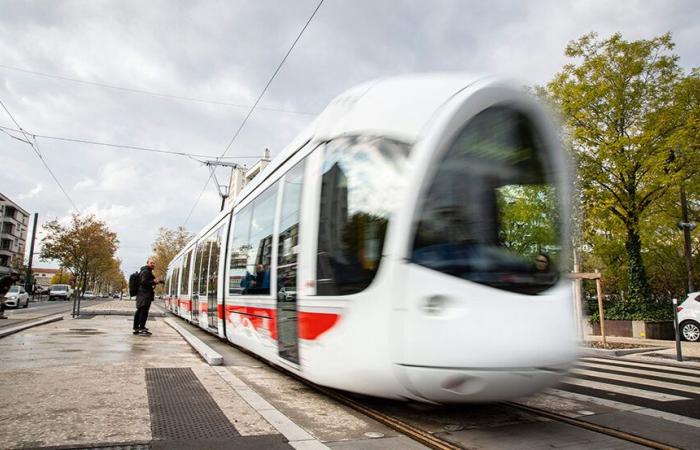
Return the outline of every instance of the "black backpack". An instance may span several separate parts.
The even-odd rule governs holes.
[[[140,272],[138,271],[130,275],[128,284],[129,286],[129,295],[133,297],[137,295],[138,294],[138,290],[140,278]]]

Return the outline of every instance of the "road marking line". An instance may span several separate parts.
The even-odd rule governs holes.
[[[626,395],[663,402],[683,400],[688,400],[689,398],[668,394],[660,393],[629,387],[600,382],[585,380],[570,378],[565,378],[562,382],[567,384],[595,389],[603,391]]]
[[[668,379],[672,381],[686,381],[700,383],[700,377],[696,376],[689,376],[663,373],[649,370],[628,368],[618,366],[601,364],[584,362],[579,362],[579,365],[594,369],[597,368],[612,370],[628,373],[660,377]]]
[[[570,373],[581,375],[592,376],[606,380],[614,380],[638,384],[647,386],[664,388],[692,394],[700,395],[700,387],[695,387],[668,382],[651,380],[630,376],[605,373],[582,369],[572,369]]]
[[[620,359],[613,360],[601,358],[591,358],[587,357],[579,360],[582,361],[592,361],[615,365],[617,365],[613,363],[618,363],[636,367],[647,368],[654,368],[691,374],[698,376],[700,376],[700,369],[693,369],[681,367],[666,365],[656,365],[652,363],[643,363],[632,361],[627,359],[623,360],[618,360]]]
[[[628,411],[663,419],[669,421],[700,428],[700,420],[676,414],[638,406],[612,400],[604,399],[583,394],[569,392],[558,389],[547,389],[546,393],[550,394],[555,396],[583,402],[588,402],[623,411]]]

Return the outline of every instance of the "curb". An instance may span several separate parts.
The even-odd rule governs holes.
[[[125,316],[129,316],[133,317],[135,312],[136,311],[130,311],[108,310],[82,310],[79,315],[92,315],[90,316],[99,315],[110,315]],[[166,313],[158,312],[152,311],[154,312],[149,312],[149,317],[166,317]]]
[[[223,357],[198,338],[178,324],[172,319],[169,318],[164,321],[167,324],[180,334],[193,348],[196,351],[202,356],[209,365],[214,366],[223,365]]]
[[[665,350],[665,347],[647,347],[643,348],[621,349],[601,349],[591,348],[585,347],[587,348],[581,348],[579,354],[581,356],[597,356],[618,357],[632,354],[643,353],[651,352],[661,350]]]
[[[63,314],[59,314],[39,319],[32,321],[25,322],[19,325],[0,330],[0,338],[22,331],[26,329],[45,324],[61,320],[63,320]]]

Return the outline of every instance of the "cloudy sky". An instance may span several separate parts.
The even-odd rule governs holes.
[[[0,19],[0,97],[21,127],[33,134],[218,156],[225,150],[245,116],[314,9],[319,0],[273,1],[140,1],[18,1],[2,0]],[[528,84],[548,82],[564,63],[563,49],[569,41],[593,30],[605,38],[618,30],[628,40],[649,38],[671,31],[683,68],[700,67],[700,1],[522,1],[326,0],[226,155],[234,157],[258,156],[268,147],[274,156],[340,92],[369,79],[413,72],[458,71],[507,74]],[[130,273],[143,263],[159,228],[183,225],[210,174],[200,162],[185,157],[90,145],[37,137],[38,149],[81,213],[94,213],[118,233],[124,272]],[[0,132],[0,191],[44,221],[68,216],[73,208],[31,147]],[[196,232],[218,212],[219,197],[211,183],[185,226]],[[0,108],[0,126],[16,128],[9,116]],[[256,159],[230,159],[251,165]],[[227,179],[227,171],[220,170],[219,179]],[[34,262],[44,268],[52,263]]]

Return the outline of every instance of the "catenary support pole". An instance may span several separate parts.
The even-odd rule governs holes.
[[[33,295],[34,292],[32,278],[33,278],[32,273],[33,258],[34,252],[34,248],[38,218],[38,213],[34,213],[34,220],[30,245],[30,250],[28,264],[27,269],[27,273],[25,281],[25,289]]]
[[[686,193],[684,185],[681,183],[680,196],[682,219],[681,223],[679,225],[683,232],[684,238],[684,252],[687,276],[687,285],[688,293],[694,292],[693,274],[690,231],[695,227],[695,224],[690,223],[688,217],[688,209]]]
[[[674,325],[676,345],[676,352],[678,361],[683,361],[681,345],[680,338],[680,333],[678,319],[678,309],[677,311],[678,302],[676,298],[673,298],[672,300],[674,320]]]

